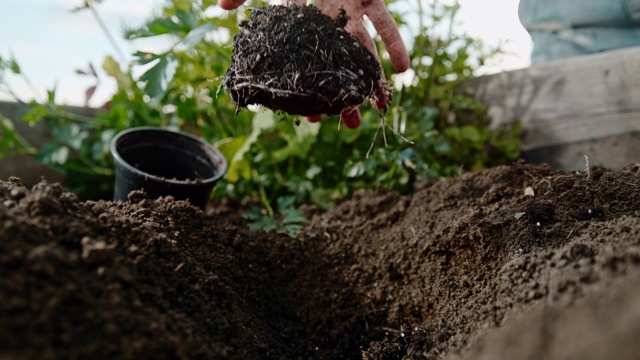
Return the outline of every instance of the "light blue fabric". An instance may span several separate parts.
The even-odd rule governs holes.
[[[519,7],[520,21],[529,32],[534,43],[534,47],[531,60],[533,64],[540,63],[580,55],[640,45],[640,0],[521,0]]]
[[[625,8],[630,17],[636,24],[640,24],[640,0],[624,0],[625,6]]]

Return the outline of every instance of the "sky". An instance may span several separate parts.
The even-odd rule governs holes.
[[[115,90],[115,83],[102,72],[101,65],[106,55],[119,57],[89,10],[74,13],[70,10],[83,4],[83,0],[0,0],[0,56],[5,58],[11,55],[18,61],[29,81],[14,77],[9,78],[11,86],[20,97],[26,100],[45,97],[48,89],[56,88],[58,104],[83,106],[85,90],[95,84],[97,80],[76,74],[76,69],[86,69],[91,62],[100,75],[100,82],[89,106],[99,106],[109,99]],[[458,26],[461,30],[481,39],[488,45],[505,44],[503,48],[508,54],[481,71],[490,73],[528,67],[532,45],[528,34],[520,24],[517,13],[519,0],[459,0],[461,7]],[[161,50],[168,45],[160,42],[128,42],[122,39],[123,28],[140,26],[162,7],[163,0],[103,0],[96,8],[123,51],[126,61],[130,61],[132,53],[141,48],[147,51]],[[10,99],[4,94],[0,93],[0,100]],[[450,3],[454,0],[441,0]]]

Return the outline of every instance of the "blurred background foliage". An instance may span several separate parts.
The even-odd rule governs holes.
[[[487,48],[478,40],[466,34],[457,33],[455,23],[459,5],[446,5],[430,0],[385,0],[409,44],[411,71],[396,76],[378,38],[374,38],[381,53],[382,65],[395,90],[389,111],[384,116],[367,104],[362,105],[363,123],[356,131],[339,125],[339,117],[326,117],[319,123],[299,122],[293,117],[264,110],[238,110],[219,84],[231,62],[232,40],[238,29],[238,23],[247,17],[251,6],[265,6],[264,1],[250,1],[248,5],[232,12],[219,11],[215,0],[169,0],[160,11],[142,27],[125,30],[125,39],[171,37],[174,43],[163,53],[136,52],[133,64],[122,64],[109,55],[102,64],[104,71],[116,80],[119,89],[94,118],[73,115],[57,104],[53,88],[46,100],[27,102],[30,110],[23,120],[32,124],[44,121],[53,138],[38,150],[26,142],[7,119],[0,116],[0,147],[6,150],[5,154],[31,154],[41,162],[63,173],[68,187],[85,198],[110,198],[113,184],[113,166],[108,143],[118,131],[137,126],[158,126],[183,130],[200,136],[218,147],[229,161],[228,175],[216,186],[215,196],[259,200],[265,215],[272,218],[304,202],[313,202],[325,210],[357,189],[383,187],[405,193],[416,180],[454,176],[464,172],[507,163],[519,157],[520,127],[518,123],[498,128],[491,127],[486,105],[475,99],[456,92],[457,86],[474,75],[477,69],[500,50]],[[5,76],[25,76],[14,58],[0,58],[0,85],[5,85]],[[99,7],[89,0],[78,10],[99,11]],[[97,77],[92,66],[77,73]],[[142,75],[134,78],[135,69],[142,69]],[[88,99],[95,89],[87,89]],[[256,219],[255,210],[249,217]]]

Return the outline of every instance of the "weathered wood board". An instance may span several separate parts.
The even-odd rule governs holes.
[[[481,77],[468,82],[463,88],[463,92],[479,97],[490,105],[490,114],[496,124],[520,120],[526,132],[522,147],[525,151],[631,133],[640,131],[640,47],[636,47],[597,54],[577,57],[533,66],[529,68]],[[632,146],[638,146],[636,161],[640,161],[640,144],[628,144]]]

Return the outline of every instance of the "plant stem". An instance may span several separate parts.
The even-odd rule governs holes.
[[[21,134],[16,131],[13,125],[11,120],[1,114],[0,115],[0,122],[6,122],[9,124],[2,127],[9,128],[5,130],[10,131],[17,142],[20,148],[17,150],[17,154],[25,154],[33,156],[37,153],[37,149],[31,145],[28,141],[21,136]]]
[[[48,116],[55,117],[67,120],[76,121],[82,123],[88,124],[94,126],[104,126],[109,125],[109,121],[80,115],[74,114],[70,112],[57,110],[50,105],[49,103],[40,101],[36,99],[35,101],[46,108],[48,112]],[[31,107],[29,103],[28,103],[22,99],[15,93],[11,87],[6,84],[3,84],[7,92],[15,101],[24,106]],[[31,84],[28,78],[23,74],[22,75],[27,84]],[[34,87],[31,91],[34,91],[34,97],[38,97]]]
[[[269,215],[269,216],[273,218],[275,214],[266,194],[266,192],[263,185],[260,185],[259,188],[260,197],[261,201],[265,207]]]
[[[111,169],[99,168],[89,168],[88,170],[86,166],[79,166],[67,161],[64,165],[64,169],[69,169],[75,171],[75,172],[87,175],[96,175],[96,174],[109,176],[113,175],[113,171]]]
[[[113,175],[113,170],[109,168],[106,168],[98,166],[87,158],[85,155],[80,152],[77,152],[78,156],[79,159],[90,169],[91,173],[99,174],[102,175],[109,176]]]
[[[111,44],[114,48],[118,55],[122,63],[125,63],[126,61],[124,54],[117,43],[106,25],[99,14],[95,7],[94,0],[87,0],[87,3],[98,24],[99,25]]]
[[[110,122],[106,120],[74,114],[66,111],[58,112],[53,111],[51,115],[58,118],[73,121],[90,125],[95,126],[106,126],[110,124]]]

